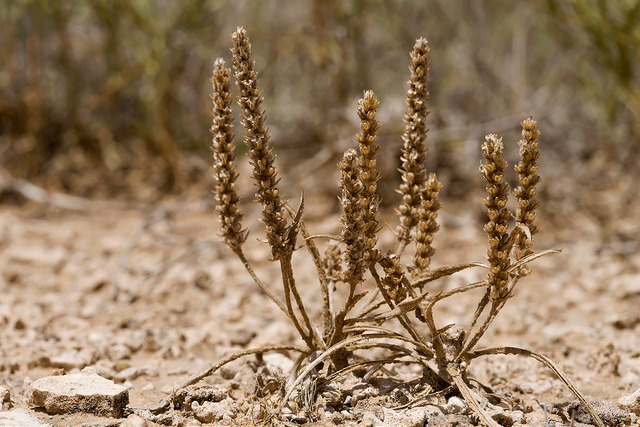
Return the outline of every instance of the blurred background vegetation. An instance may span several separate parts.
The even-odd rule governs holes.
[[[524,2],[501,0],[426,0],[315,0],[311,1],[203,0],[12,0],[0,4],[0,166],[16,177],[25,178],[48,189],[93,197],[150,198],[180,192],[198,183],[209,185],[210,75],[214,58],[222,55],[230,62],[230,34],[238,24],[245,26],[252,41],[274,145],[285,177],[302,184],[314,169],[332,168],[357,130],[355,104],[364,89],[373,89],[380,100],[382,167],[392,171],[399,165],[395,154],[400,144],[408,54],[416,37],[426,37],[431,45],[429,170],[437,170],[449,198],[464,195],[471,184],[478,188],[479,147],[486,132],[504,136],[511,164],[516,157],[521,121],[531,113],[541,123],[545,176],[554,176],[544,197],[557,202],[558,216],[565,210],[584,209],[609,203],[593,194],[624,193],[623,205],[637,205],[640,134],[639,40],[640,8],[638,0],[532,0]],[[615,213],[599,210],[604,223]]]

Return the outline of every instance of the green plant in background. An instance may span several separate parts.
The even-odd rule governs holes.
[[[287,406],[294,410],[314,401],[317,392],[346,374],[365,367],[375,368],[368,376],[384,365],[417,363],[422,369],[421,385],[430,393],[459,392],[485,425],[496,427],[497,423],[478,402],[467,376],[468,364],[477,357],[493,354],[513,354],[531,357],[546,365],[569,387],[599,426],[604,426],[591,405],[559,367],[543,355],[515,347],[476,349],[476,345],[512,295],[519,280],[530,273],[529,262],[558,250],[532,252],[535,212],[539,205],[536,197],[539,130],[532,117],[523,121],[519,163],[515,167],[520,184],[514,191],[519,206],[515,215],[506,207],[510,188],[505,180],[506,166],[502,140],[495,135],[487,135],[481,149],[485,160],[480,168],[488,195],[485,200],[488,220],[484,228],[489,238],[488,263],[469,263],[429,269],[429,260],[434,252],[431,244],[437,228],[438,193],[441,187],[434,174],[427,177],[425,168],[428,65],[429,46],[424,39],[418,39],[412,51],[403,147],[401,151],[402,200],[399,210],[398,249],[383,254],[377,246],[379,227],[377,185],[381,176],[377,166],[379,124],[376,118],[379,103],[372,90],[365,91],[357,106],[361,132],[356,135],[358,150],[347,148],[339,165],[343,229],[341,235],[310,235],[302,221],[303,201],[296,211],[287,205],[278,188],[279,179],[274,164],[251,45],[244,29],[239,27],[233,34],[233,67],[240,92],[239,103],[256,186],[256,201],[263,206],[263,221],[273,261],[280,264],[283,300],[255,274],[242,249],[247,236],[242,226],[238,203],[230,103],[229,71],[220,58],[215,61],[213,84],[213,160],[221,235],[257,283],[287,316],[295,327],[306,346],[269,346],[236,353],[190,378],[182,387],[193,384],[229,362],[245,355],[285,349],[300,352],[289,385],[276,392],[277,412]],[[322,298],[322,329],[316,325],[313,314],[302,300],[291,263],[299,232],[316,267]],[[454,324],[438,326],[432,313],[436,304],[450,297],[474,289],[486,290],[466,328]],[[431,282],[470,267],[482,267],[488,270],[486,280],[429,295]],[[413,242],[416,246],[410,277],[402,259],[402,252]],[[390,350],[387,357],[370,359],[360,351],[373,348]],[[331,286],[345,286],[347,296],[342,300],[331,294]],[[336,241],[322,254],[315,242],[321,239]],[[165,410],[171,400],[171,395],[154,408],[155,412]],[[391,331],[389,323],[396,319],[404,332]]]
[[[549,153],[581,160],[580,165],[604,152],[610,168],[637,169],[638,109],[638,40],[639,7],[636,1],[597,2],[572,0],[538,0],[515,6],[506,0],[490,0],[481,6],[475,1],[390,2],[315,1],[290,5],[285,13],[268,3],[251,1],[240,4],[223,0],[193,0],[169,4],[159,1],[73,1],[17,0],[0,5],[0,42],[3,67],[0,71],[0,164],[18,177],[37,180],[73,193],[114,195],[128,187],[135,189],[144,184],[160,193],[184,188],[183,183],[198,176],[184,166],[185,152],[193,167],[203,167],[189,153],[205,154],[200,142],[207,136],[201,126],[206,110],[201,94],[206,90],[210,63],[209,52],[223,49],[229,22],[248,22],[266,67],[262,76],[263,88],[271,94],[265,107],[276,113],[270,123],[282,157],[295,160],[313,158],[300,167],[320,168],[338,161],[349,144],[341,138],[351,128],[351,106],[363,87],[376,87],[389,123],[377,136],[383,146],[395,149],[400,142],[394,136],[401,131],[401,70],[394,66],[417,34],[430,30],[438,67],[432,71],[440,83],[432,101],[449,109],[436,111],[431,121],[438,124],[427,165],[442,171],[443,193],[458,194],[466,187],[480,151],[464,142],[479,139],[482,126],[512,133],[517,118],[531,111],[551,122],[545,138]],[[384,173],[400,166],[400,162],[378,165]],[[381,183],[382,195],[397,183]],[[596,177],[579,180],[589,186]]]

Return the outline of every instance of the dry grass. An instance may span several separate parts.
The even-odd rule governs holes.
[[[376,189],[381,175],[376,166],[378,122],[375,115],[379,105],[372,90],[365,91],[357,106],[361,130],[355,137],[359,150],[348,149],[339,163],[343,229],[340,235],[310,235],[303,223],[303,199],[297,211],[290,207],[277,189],[279,179],[274,163],[251,46],[243,27],[233,33],[233,60],[245,133],[256,186],[256,201],[263,206],[263,221],[273,261],[280,264],[283,288],[278,293],[258,278],[242,250],[246,235],[241,224],[242,216],[238,209],[231,116],[229,110],[229,73],[221,59],[217,59],[213,80],[214,121],[213,132],[214,173],[218,181],[216,188],[217,211],[222,227],[221,235],[241,260],[256,282],[290,319],[304,343],[304,347],[272,346],[247,350],[229,357],[192,377],[185,385],[193,384],[225,364],[242,356],[287,348],[301,353],[291,379],[282,395],[276,413],[285,407],[309,405],[317,391],[308,384],[327,383],[358,367],[417,362],[422,368],[422,382],[435,392],[456,390],[487,426],[499,426],[476,400],[484,391],[470,387],[467,369],[474,358],[491,354],[517,354],[534,358],[549,367],[575,394],[599,426],[603,425],[588,402],[562,370],[546,357],[528,350],[512,347],[476,349],[477,343],[512,295],[517,282],[530,272],[529,263],[556,250],[532,252],[533,237],[538,231],[535,225],[537,170],[539,132],[532,117],[523,121],[523,138],[520,142],[520,161],[515,167],[521,185],[515,190],[518,206],[515,216],[508,208],[509,187],[505,179],[507,168],[502,140],[495,135],[488,135],[481,149],[485,159],[480,168],[488,194],[485,200],[488,220],[484,228],[488,236],[487,263],[470,263],[462,259],[459,264],[429,270],[429,262],[434,252],[432,245],[437,229],[438,194],[441,187],[434,174],[427,175],[425,166],[428,69],[429,47],[424,39],[418,39],[412,52],[402,151],[399,155],[402,161],[397,249],[383,254],[377,247],[379,225],[376,217],[380,199]],[[316,265],[322,296],[322,325],[318,327],[306,307],[297,288],[291,261],[293,253],[305,246]],[[478,288],[486,289],[471,319],[460,319],[465,328],[455,325],[437,326],[433,314],[434,306],[450,296]],[[486,280],[430,295],[429,289],[432,282],[467,268],[486,268]],[[358,353],[369,348],[386,349],[390,352],[385,358],[371,360]],[[331,293],[334,286],[347,286],[347,297],[341,301]],[[404,266],[403,253],[414,242],[416,247],[409,266]],[[385,325],[395,318],[400,323],[403,333],[393,332]],[[335,241],[323,253],[315,242],[320,239]],[[367,272],[376,284],[375,289],[363,289]],[[168,397],[154,410],[161,411],[170,402]],[[426,324],[429,334],[423,334],[421,324]]]

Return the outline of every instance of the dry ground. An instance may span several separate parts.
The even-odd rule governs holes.
[[[97,367],[99,373],[130,388],[130,408],[143,408],[153,405],[194,372],[231,351],[263,344],[301,344],[283,315],[260,293],[235,257],[216,239],[217,223],[209,205],[196,199],[167,201],[152,210],[140,208],[102,207],[89,213],[77,213],[34,204],[0,207],[0,382],[12,390],[13,407],[27,407],[24,394],[30,382],[63,367],[68,373],[89,365]],[[533,264],[534,274],[520,282],[517,292],[483,339],[481,345],[516,345],[538,351],[558,362],[585,393],[600,399],[614,399],[640,388],[640,260],[638,256],[638,216],[616,219],[617,234],[604,243],[590,219],[577,217],[574,229],[558,230],[543,225],[536,241],[537,249],[561,247],[563,253],[542,258]],[[518,406],[533,411],[528,415],[531,425],[541,425],[541,405],[574,401],[568,389],[539,363],[517,357],[490,356],[473,361],[469,373]],[[434,265],[483,260],[487,240],[481,231],[482,216],[472,210],[445,205],[439,220],[443,227],[436,237]],[[257,359],[247,357],[201,383],[218,385],[239,403],[237,410],[248,412],[253,400],[247,395],[244,382],[249,380]],[[436,315],[440,325],[468,321],[481,294],[470,293],[444,303]],[[265,261],[266,245],[257,241],[260,226],[253,224],[248,253],[260,275],[275,289],[279,289],[275,266]],[[302,250],[296,260],[302,294],[310,307],[319,307],[319,295],[311,263]],[[311,203],[307,222],[311,233],[339,231],[336,214]],[[37,412],[38,417],[55,425],[117,425],[120,421],[80,414],[51,416]],[[484,272],[468,270],[435,285],[434,291],[475,281]],[[386,230],[382,246],[394,240],[391,232]],[[260,213],[250,206],[246,218],[256,218]]]

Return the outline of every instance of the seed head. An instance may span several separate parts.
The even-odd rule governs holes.
[[[242,123],[246,130],[244,141],[249,148],[249,155],[253,169],[253,177],[257,187],[256,200],[263,205],[263,220],[266,230],[267,240],[271,247],[273,258],[277,259],[284,255],[290,248],[291,244],[287,240],[288,230],[287,223],[284,213],[284,203],[277,187],[279,180],[274,163],[274,158],[269,142],[268,129],[265,125],[265,115],[262,109],[263,98],[258,89],[258,73],[255,69],[255,64],[252,59],[251,45],[244,28],[238,27],[232,35],[233,45],[232,52],[236,83],[241,93],[238,102],[242,109]]]
[[[429,82],[429,65],[427,57],[430,50],[427,41],[423,38],[419,38],[416,42],[411,53],[410,77],[406,99],[407,109],[404,117],[405,127],[403,135],[403,145],[401,151],[402,168],[400,169],[402,182],[398,191],[402,196],[402,200],[398,210],[400,217],[400,224],[397,230],[398,240],[406,245],[410,241],[412,229],[418,224],[421,196],[427,176],[425,167],[426,149],[425,142],[428,130],[426,119],[429,112],[426,104],[429,98],[428,86]]]
[[[490,267],[488,278],[488,282],[491,290],[490,298],[495,300],[507,297],[509,276],[508,269],[510,264],[509,255],[509,246],[507,228],[511,213],[506,207],[508,197],[509,187],[507,183],[503,181],[505,168],[507,164],[503,157],[503,145],[502,140],[493,135],[486,135],[485,142],[482,146],[482,152],[486,162],[480,166],[480,171],[486,182],[486,190],[489,194],[484,201],[489,219],[483,230],[488,234],[490,246],[487,252]]]
[[[239,251],[247,235],[241,224],[243,216],[238,207],[239,199],[237,192],[236,181],[238,175],[236,171],[235,156],[235,150],[231,108],[231,99],[229,79],[230,72],[222,58],[215,59],[213,74],[211,81],[213,88],[213,93],[211,97],[213,104],[212,114],[213,118],[212,132],[213,172],[217,183],[214,191],[217,202],[216,211],[218,213],[221,224],[220,234],[228,245],[235,251]]]

